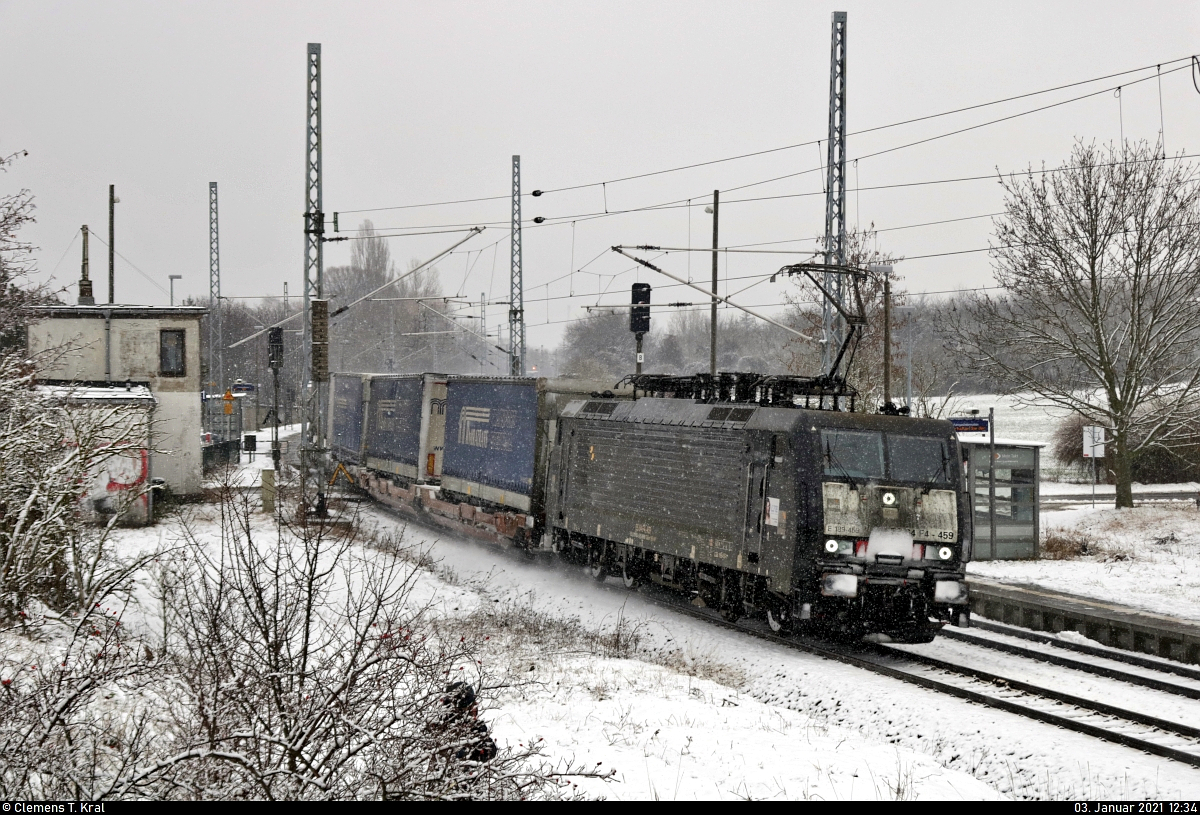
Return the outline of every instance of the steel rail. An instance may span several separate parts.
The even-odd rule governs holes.
[[[1200,699],[1200,688],[1194,688],[1117,669],[1097,665],[1068,657],[1054,655],[1013,644],[983,639],[949,629],[943,629],[942,635],[952,640],[1057,666],[1072,669],[1102,677],[1114,679],[1127,683],[1182,696],[1193,699]]]
[[[972,617],[972,627],[983,631],[987,631],[1045,644],[1082,654],[1103,658],[1200,681],[1200,670],[1185,665],[1156,660],[1133,653],[1064,640],[1041,632],[1013,627],[976,617]]]
[[[941,670],[966,676],[999,686],[1003,686],[1109,716],[1113,716],[1200,740],[1200,728],[1166,720],[1065,693],[1020,680],[1014,679],[939,658],[883,646],[881,651],[891,657],[899,657]]]

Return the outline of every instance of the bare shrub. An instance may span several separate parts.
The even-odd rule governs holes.
[[[305,517],[279,525],[255,512],[247,495],[227,483],[220,502],[181,519],[181,546],[159,558],[155,577],[162,606],[161,632],[140,641],[101,605],[74,619],[48,616],[18,639],[0,630],[8,647],[0,661],[0,792],[5,798],[198,800],[505,799],[571,796],[570,781],[580,775],[600,776],[566,763],[550,764],[534,746],[496,746],[478,712],[500,683],[486,671],[478,633],[433,616],[414,591],[420,573],[410,562],[377,551],[404,546],[396,539],[365,540],[358,524]]]
[[[16,641],[10,638],[0,660],[0,742],[0,796],[6,799],[95,800],[113,796],[125,776],[149,754],[156,728],[156,710],[161,709],[163,684],[156,685],[158,668],[150,652],[122,624],[118,614],[96,605],[64,626],[64,620],[44,615],[26,621],[21,634],[36,638],[25,642],[25,647],[12,647]],[[36,637],[49,638],[50,642],[38,642]]]
[[[1087,537],[1081,533],[1074,530],[1055,529],[1046,532],[1042,539],[1040,550],[1040,557],[1044,559],[1062,560],[1067,559],[1073,559],[1096,553],[1096,547],[1090,543]]]
[[[36,600],[58,611],[90,607],[99,597],[111,591],[141,565],[142,559],[120,561],[112,556],[108,539],[127,508],[142,497],[148,485],[118,493],[111,513],[97,526],[91,509],[80,500],[85,485],[114,460],[142,452],[137,442],[141,413],[126,405],[98,405],[86,408],[71,404],[69,399],[49,396],[36,388],[31,364],[11,355],[0,357],[0,622],[21,620],[20,613]]]
[[[221,534],[214,542],[189,529],[187,557],[175,560],[163,583],[165,647],[184,689],[172,715],[184,748],[163,760],[142,783],[162,795],[203,790],[203,797],[297,799],[388,799],[521,798],[557,795],[557,779],[571,768],[543,765],[534,749],[497,750],[475,716],[474,698],[462,709],[459,683],[488,687],[477,640],[436,619],[413,596],[418,570],[404,560],[365,552],[358,524],[332,525],[310,516],[280,528],[256,524],[249,509],[232,496],[219,503]],[[398,548],[398,540],[374,540],[372,549]]]

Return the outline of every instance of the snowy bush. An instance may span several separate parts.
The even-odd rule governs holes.
[[[143,496],[139,489],[121,493],[116,510],[96,526],[91,508],[81,501],[94,474],[105,469],[107,465],[129,455],[133,439],[145,436],[140,413],[126,405],[104,405],[81,409],[60,398],[52,398],[35,388],[32,365],[13,355],[0,356],[0,622],[17,620],[33,601],[59,611],[92,606],[97,599],[125,579],[138,564],[116,561],[108,550],[109,535],[127,505]]]
[[[91,608],[72,627],[48,617],[23,641],[0,661],[0,746],[8,760],[0,766],[0,795],[9,798],[204,800],[501,799],[547,798],[569,793],[578,768],[545,762],[534,746],[497,747],[477,709],[500,684],[486,673],[477,629],[434,615],[422,598],[417,557],[405,557],[400,538],[365,539],[358,524],[308,518],[275,524],[253,509],[244,493],[227,484],[218,503],[182,524],[179,545],[158,555],[154,578],[162,613],[147,622],[158,631],[137,641],[104,606]]]

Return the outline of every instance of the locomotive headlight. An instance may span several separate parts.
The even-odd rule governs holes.
[[[953,550],[947,546],[942,546],[938,551],[938,555],[941,560],[950,560],[953,556]]]
[[[882,502],[885,506],[892,507],[896,502],[896,497],[894,493],[890,492],[885,492],[882,496]]]
[[[827,553],[834,554],[838,552],[839,548],[839,544],[837,540],[832,539],[828,539],[824,545],[825,550]]]

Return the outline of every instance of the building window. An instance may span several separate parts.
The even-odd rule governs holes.
[[[173,329],[160,331],[160,375],[168,377],[181,377],[186,375],[185,338],[185,330]]]

